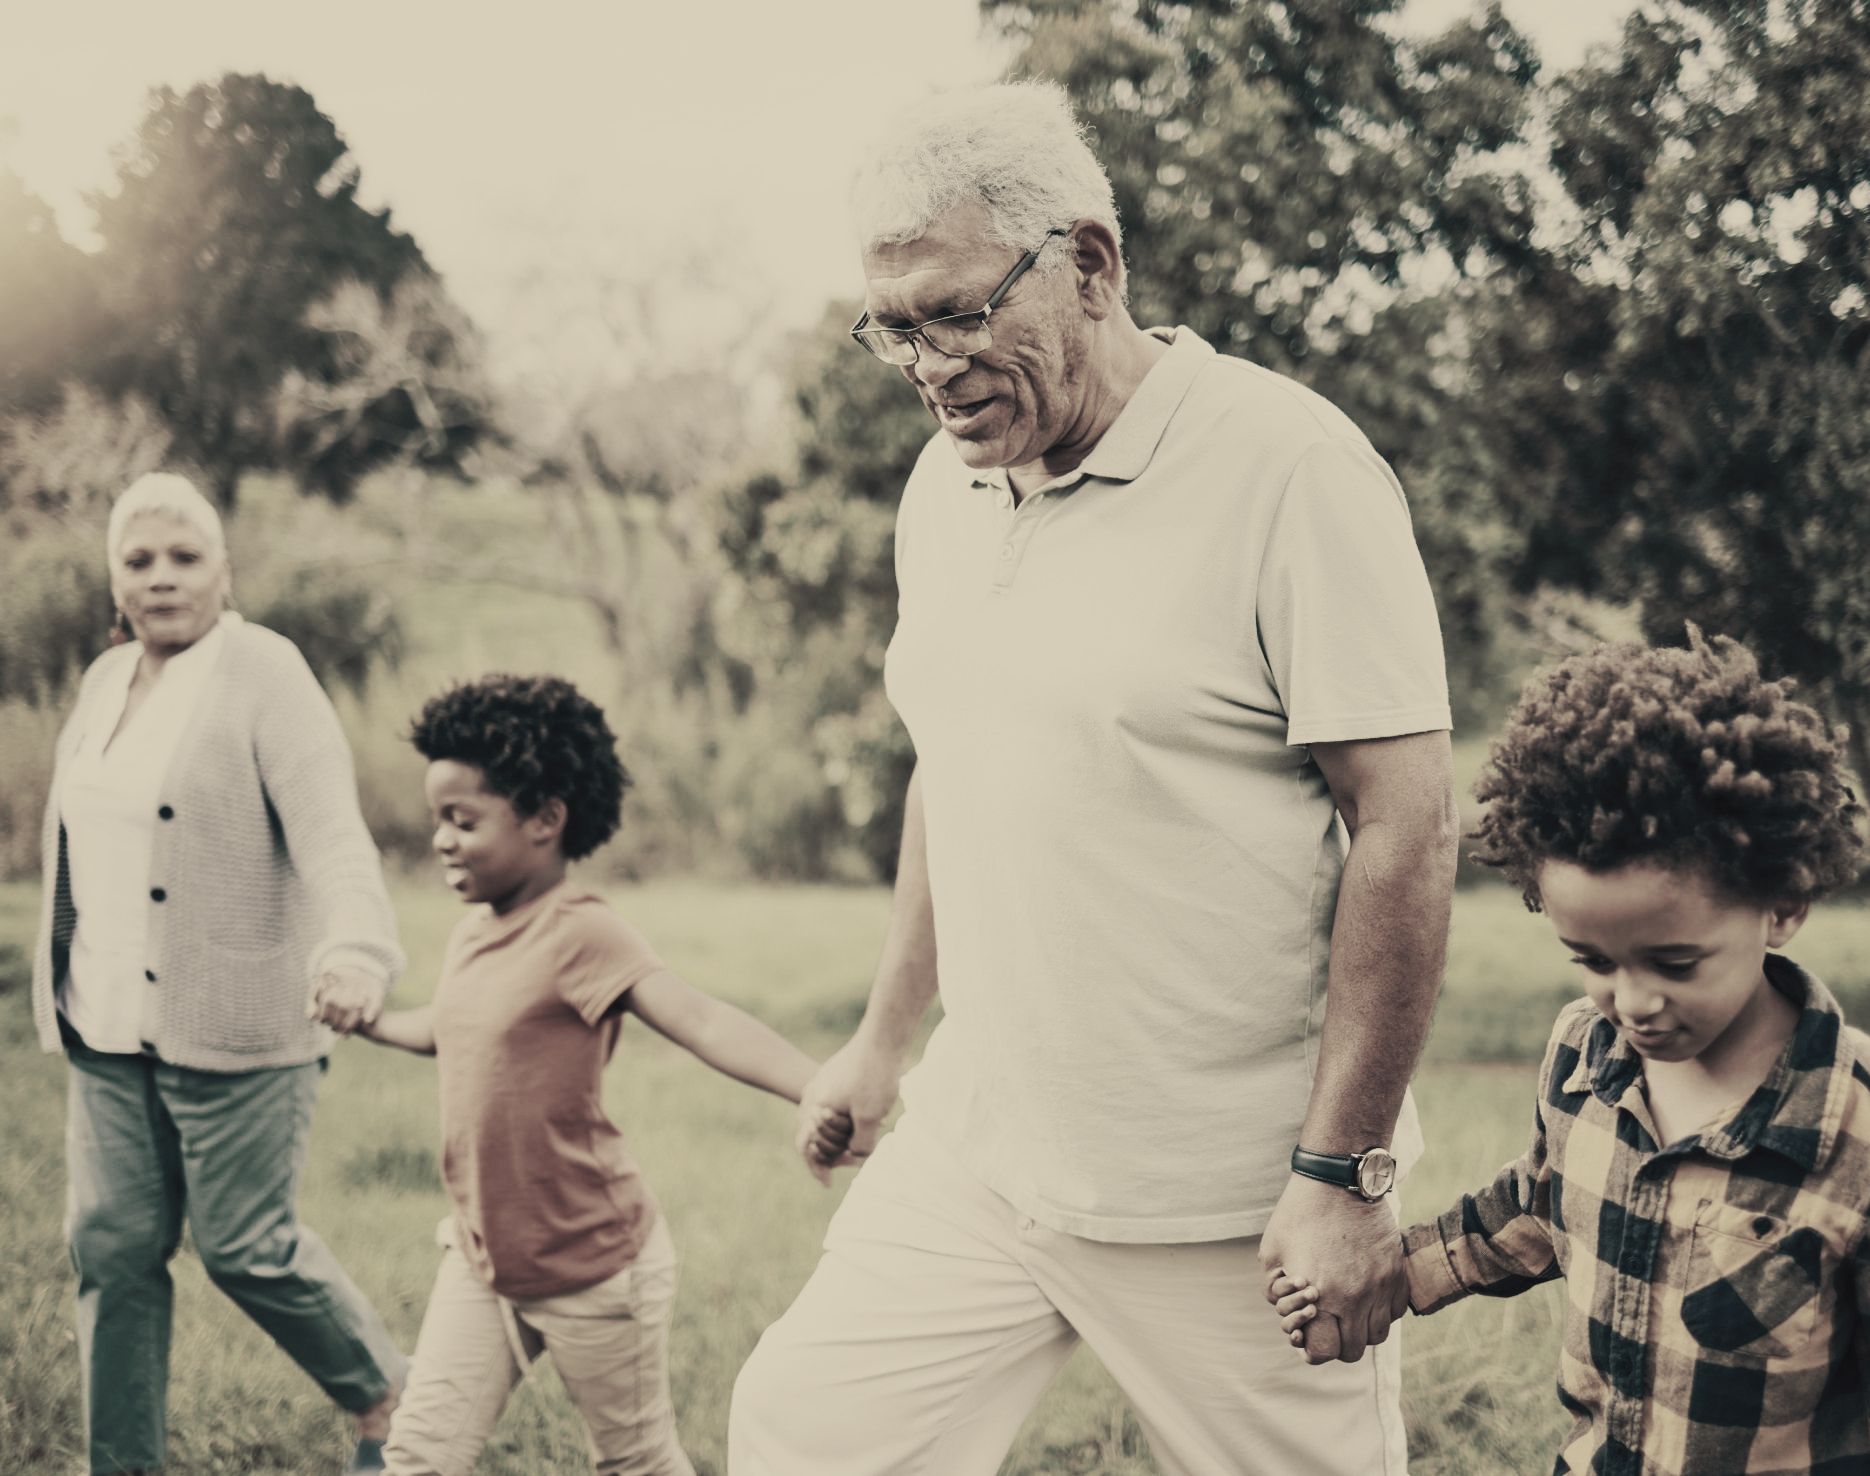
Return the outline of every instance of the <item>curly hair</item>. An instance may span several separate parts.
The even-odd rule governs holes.
[[[1618,643],[1574,656],[1528,680],[1474,790],[1487,809],[1474,834],[1477,861],[1500,868],[1521,888],[1529,910],[1540,911],[1537,869],[1552,859],[1600,872],[1637,862],[1700,870],[1726,893],[1743,900],[1809,902],[1853,880],[1862,861],[1864,814],[1845,767],[1842,730],[1831,731],[1814,708],[1791,699],[1792,681],[1763,679],[1753,653],[1730,637],[1707,638],[1691,623],[1687,650]]]
[[[569,683],[557,677],[494,674],[456,685],[427,701],[412,723],[409,740],[428,761],[451,760],[480,767],[488,790],[507,799],[521,816],[534,815],[549,798],[561,798],[568,812],[561,844],[566,859],[577,860],[595,851],[619,829],[622,796],[632,781],[616,753],[614,737],[601,710]]]

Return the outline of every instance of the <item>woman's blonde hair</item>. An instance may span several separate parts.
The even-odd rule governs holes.
[[[226,545],[221,519],[211,502],[184,476],[171,473],[149,473],[137,479],[120,495],[112,508],[107,525],[107,556],[114,560],[120,552],[128,524],[135,518],[148,514],[160,514],[180,520],[192,528],[213,551],[225,555]]]

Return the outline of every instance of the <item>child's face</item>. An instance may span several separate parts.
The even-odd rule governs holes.
[[[528,885],[558,862],[557,830],[544,815],[520,816],[507,798],[487,790],[481,767],[443,758],[430,762],[425,779],[425,791],[435,827],[431,845],[443,863],[445,884],[466,902],[489,902],[497,912],[528,889]]]
[[[1544,909],[1585,973],[1589,996],[1643,1058],[1663,1062],[1688,1061],[1716,1049],[1753,1012],[1771,1006],[1771,988],[1763,972],[1764,953],[1789,941],[1807,914],[1804,904],[1761,905],[1734,900],[1697,873],[1638,863],[1598,873],[1567,862],[1547,861],[1536,878]]]

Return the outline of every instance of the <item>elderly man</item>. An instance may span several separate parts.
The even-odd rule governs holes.
[[[913,386],[939,425],[905,488],[895,539],[900,608],[885,681],[917,747],[891,924],[862,1026],[818,1074],[801,1107],[801,1151],[831,1157],[837,1113],[856,1124],[845,1161],[869,1159],[830,1226],[817,1272],[741,1373],[729,1435],[734,1476],[958,1476],[994,1472],[1039,1393],[1082,1337],[1128,1395],[1164,1472],[1375,1475],[1405,1469],[1396,1343],[1378,1349],[1400,1307],[1390,1183],[1420,1145],[1407,1090],[1440,978],[1455,863],[1447,694],[1434,606],[1396,479],[1345,415],[1292,381],[1217,353],[1188,329],[1142,331],[1125,311],[1125,269],[1110,186],[1058,89],[1026,83],[928,103],[882,143],[856,185],[868,309],[852,336]],[[1283,1339],[1261,1296],[1266,1267],[1285,1264],[1324,1289],[1305,1363]],[[938,977],[944,1016],[903,1088],[905,1115],[876,1142]]]

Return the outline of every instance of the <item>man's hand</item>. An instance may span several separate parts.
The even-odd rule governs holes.
[[[860,1036],[854,1038],[826,1061],[807,1085],[797,1111],[795,1145],[813,1176],[828,1187],[833,1169],[861,1163],[875,1147],[883,1121],[896,1103],[902,1062],[894,1053],[871,1045]]]
[[[1392,1323],[1407,1309],[1407,1288],[1403,1270],[1400,1233],[1389,1207],[1384,1202],[1371,1203],[1342,1188],[1294,1174],[1290,1179],[1261,1239],[1261,1263],[1267,1273],[1269,1301],[1278,1301],[1271,1291],[1282,1269],[1295,1281],[1308,1283],[1318,1290],[1317,1313],[1304,1327],[1303,1353],[1309,1363],[1360,1360],[1366,1348],[1384,1341]]]
[[[386,992],[383,982],[365,970],[353,965],[336,964],[323,971],[315,982],[308,1000],[307,1017],[328,1026],[341,1036],[348,1036],[362,1026],[374,1024],[382,1010]]]

